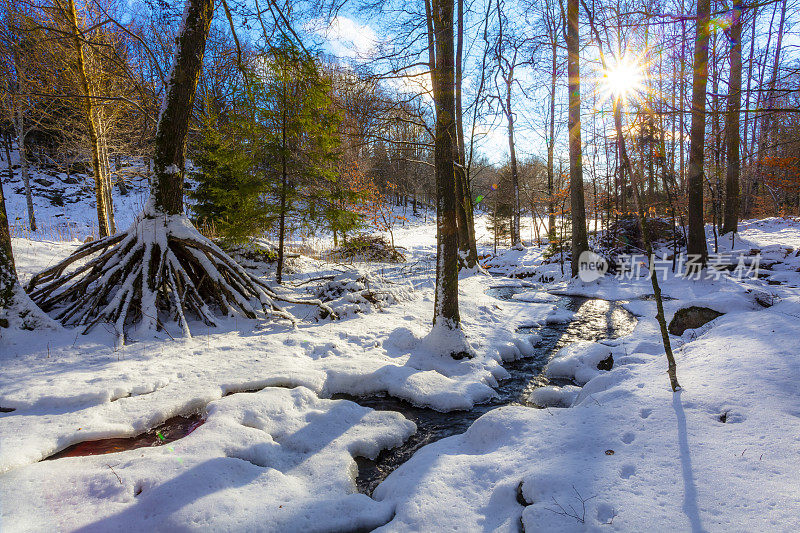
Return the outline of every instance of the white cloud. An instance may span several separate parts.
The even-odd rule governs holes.
[[[377,34],[369,25],[365,25],[345,16],[338,16],[329,23],[321,19],[314,20],[307,26],[307,31],[324,39],[326,47],[331,54],[345,58],[366,58],[373,54],[377,47]]]
[[[386,79],[387,85],[400,93],[411,94],[418,94],[425,95],[426,99],[432,102],[432,81],[429,73],[421,69],[415,69],[414,71],[410,71],[406,74]]]

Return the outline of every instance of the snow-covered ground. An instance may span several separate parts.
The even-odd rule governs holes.
[[[89,235],[97,236],[97,214],[93,181],[82,175],[71,175],[52,169],[40,169],[35,166],[28,167],[37,231],[30,231],[24,185],[18,164],[17,151],[13,149],[10,160],[15,167],[13,182],[8,180],[7,160],[0,162],[0,173],[3,183],[7,212],[13,235],[26,237],[32,240],[54,240],[75,239],[82,240]],[[115,218],[119,230],[127,228],[144,206],[149,193],[141,165],[132,163],[122,168],[129,176],[127,196],[122,196],[116,188],[113,192]]]
[[[367,286],[385,296],[378,308],[351,293],[333,301],[344,312],[342,320],[317,322],[310,316],[295,329],[284,323],[230,319],[214,331],[195,324],[192,338],[143,338],[117,349],[113,332],[98,328],[85,337],[75,330],[22,332],[0,339],[0,407],[14,411],[0,413],[0,531],[221,530],[324,531],[381,528],[386,531],[519,531],[619,530],[624,531],[795,531],[800,513],[800,351],[796,342],[800,331],[800,222],[774,219],[744,222],[734,250],[760,249],[772,269],[771,280],[688,280],[671,277],[662,283],[668,321],[678,309],[696,304],[725,314],[702,327],[671,338],[683,391],[671,393],[652,300],[638,298],[653,293],[647,278],[620,281],[609,276],[592,283],[529,283],[529,290],[507,302],[485,295],[489,287],[523,282],[477,274],[463,277],[460,284],[461,314],[476,358],[459,361],[443,358],[426,339],[433,306],[431,255],[434,251],[434,225],[415,220],[394,230],[394,241],[410,251],[405,265],[361,265],[355,270],[304,259],[295,265],[294,284],[337,273],[354,289]],[[516,332],[518,326],[570,319],[554,307],[552,293],[580,294],[620,300],[640,319],[632,335],[618,339],[570,346],[557,355],[545,372],[573,379],[576,385],[538,390],[530,406],[500,407],[479,418],[466,433],[426,445],[367,496],[356,492],[354,456],[371,457],[404,441],[416,428],[398,413],[369,410],[350,401],[328,399],[338,391],[354,395],[382,392],[443,411],[467,408],[490,397],[506,373],[501,361],[529,355],[537,337]],[[166,445],[97,456],[41,460],[79,441],[136,435],[172,417],[201,411],[206,422],[188,436]],[[16,262],[23,280],[73,250],[78,244],[14,238]],[[552,273],[560,270],[558,263],[542,265],[543,249],[532,247],[487,259],[487,264],[504,273]],[[609,372],[596,367],[610,353],[615,363]]]
[[[373,497],[397,505],[396,517],[382,531],[437,530],[457,525],[464,530],[517,530],[521,521],[525,530],[566,531],[600,530],[755,531],[795,531],[800,513],[799,465],[800,453],[800,354],[796,339],[800,329],[800,257],[800,222],[776,219],[745,222],[733,248],[739,250],[760,249],[763,262],[775,262],[771,278],[787,285],[769,285],[761,281],[734,282],[727,278],[695,282],[671,277],[662,284],[668,321],[677,309],[694,305],[713,308],[726,314],[702,327],[671,338],[683,391],[672,394],[666,374],[666,361],[655,317],[655,301],[633,300],[625,306],[640,317],[634,334],[623,339],[567,346],[547,367],[546,374],[571,378],[584,386],[549,387],[535,391],[533,400],[554,406],[542,410],[503,406],[478,419],[466,433],[436,442],[420,451],[379,486]],[[608,277],[590,285],[579,282],[554,285],[553,291],[620,299],[653,293],[647,278],[624,282]],[[535,266],[539,250],[511,251],[494,261]],[[597,371],[596,364],[611,352],[615,367],[609,372]],[[757,302],[766,296],[777,304],[766,308]],[[720,252],[731,252],[730,243],[720,241]]]

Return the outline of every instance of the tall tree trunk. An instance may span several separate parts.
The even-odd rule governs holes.
[[[14,114],[13,118],[15,131],[17,135],[18,155],[25,192],[30,231],[36,231],[37,227],[35,218],[28,166],[26,144],[26,138],[27,132],[25,128],[25,121],[21,96],[16,96],[11,99],[14,109]],[[25,66],[19,55],[19,43],[12,43],[12,58],[17,76],[16,85],[17,92],[22,92],[24,88],[26,76]]]
[[[285,237],[285,226],[287,203],[288,172],[287,165],[287,124],[288,120],[287,113],[287,90],[284,84],[283,93],[282,131],[281,170],[281,182],[280,201],[279,224],[279,234],[278,257],[276,271],[276,280],[278,284],[282,284],[282,277],[284,261]]]
[[[692,97],[690,143],[688,173],[688,238],[687,253],[695,257],[704,265],[708,254],[704,228],[703,204],[704,168],[705,114],[706,90],[708,78],[708,51],[709,37],[708,32],[710,13],[710,0],[698,0],[697,11],[696,34],[693,68],[693,93]]]
[[[35,232],[37,229],[34,210],[28,165],[26,144],[25,140],[26,134],[24,127],[24,117],[21,107],[17,107],[17,118],[15,128],[17,130],[18,148],[18,158],[21,169],[21,173],[25,191],[28,216],[30,230]]]
[[[742,159],[746,169],[750,169],[746,172],[744,182],[745,186],[743,202],[741,206],[743,218],[749,217],[752,198],[752,185],[754,177],[752,173],[752,153],[748,145],[748,141],[750,113],[746,112],[744,118],[742,145],[744,152]],[[755,33],[757,21],[758,7],[754,6],[752,11],[750,47],[748,58],[748,63],[747,86],[745,97],[744,109],[749,111],[750,105],[751,85],[755,54]]]
[[[464,0],[457,0],[457,31],[455,69],[455,95],[457,140],[455,157],[458,165],[455,177],[457,200],[459,248],[464,258],[464,263],[467,268],[473,268],[477,263],[477,250],[474,225],[474,217],[469,182],[466,172],[465,144],[463,126],[463,119],[462,96],[464,28]]]
[[[167,83],[165,100],[158,123],[155,139],[154,171],[151,184],[151,200],[153,211],[160,214],[175,215],[183,213],[183,178],[185,163],[185,145],[197,82],[201,71],[206,42],[214,8],[214,0],[193,0],[188,3],[184,19],[184,29],[179,36],[176,54],[171,74]]]
[[[455,70],[455,95],[456,117],[457,139],[456,161],[463,167],[465,163],[465,151],[463,126],[462,93],[463,71],[464,21],[464,0],[455,0],[457,8],[456,45]]]
[[[554,157],[555,135],[555,114],[556,92],[557,64],[557,57],[558,43],[553,33],[552,52],[551,90],[550,99],[550,116],[549,131],[547,143],[547,186],[548,198],[547,202],[548,210],[548,239],[551,244],[556,240],[556,231],[555,227],[556,223],[554,197]]]
[[[9,309],[14,302],[15,287],[18,283],[12,251],[11,240],[2,184],[0,180],[0,310]],[[0,317],[0,327],[8,327],[7,319]]]
[[[506,83],[506,109],[508,128],[508,137],[514,204],[511,225],[511,239],[512,247],[519,250],[522,250],[521,234],[520,225],[521,227],[520,213],[521,209],[520,202],[520,194],[518,170],[515,145],[514,130],[514,117],[512,109],[513,63]]]
[[[680,143],[679,150],[679,175],[680,193],[685,192],[686,183],[685,162],[685,118],[684,107],[686,90],[685,89],[686,46],[686,39],[681,39],[680,74],[680,94],[678,107],[679,113],[679,139]],[[681,35],[686,35],[685,22],[681,20]],[[683,0],[681,3],[681,12],[684,12]]]
[[[640,187],[627,154],[622,127],[620,100],[616,99],[614,103],[614,118],[616,134],[618,141],[621,171],[627,171],[631,178],[631,182],[640,230],[645,246],[649,261],[648,265],[649,275],[654,293],[657,308],[656,317],[660,330],[668,364],[668,374],[672,391],[679,391],[681,387],[677,379],[676,364],[672,350],[663,305],[663,301],[654,263],[655,257],[650,240],[646,215],[640,192]]]
[[[581,253],[588,249],[583,183],[581,133],[580,104],[579,38],[578,16],[579,12],[579,0],[567,0],[567,41],[568,63],[569,103],[569,115],[568,119],[569,135],[570,181],[570,199],[572,231],[572,250],[571,273],[573,277],[577,277],[579,257]]]
[[[455,115],[454,34],[453,30],[454,6],[453,0],[433,0],[432,9],[435,45],[435,68],[432,72],[436,113],[434,158],[437,196],[437,263],[434,313],[433,324],[452,329],[460,328],[460,319],[458,303],[458,238],[457,234],[454,161],[455,143],[457,137]]]
[[[108,199],[106,189],[106,177],[102,163],[94,108],[83,49],[81,32],[78,27],[77,12],[74,0],[68,0],[67,11],[66,15],[70,24],[78,64],[77,69],[84,101],[86,126],[91,147],[99,232],[101,238],[111,234],[108,219]]]
[[[710,75],[712,88],[711,93],[711,147],[713,156],[712,167],[712,174],[713,180],[707,180],[709,191],[711,196],[712,224],[715,240],[715,246],[714,253],[717,253],[717,230],[721,226],[720,205],[722,197],[721,185],[722,175],[722,144],[719,89],[720,69],[717,47],[717,32],[714,33],[710,40]]]
[[[734,0],[733,7],[734,20],[730,30],[730,39],[732,43],[730,53],[730,73],[726,130],[727,150],[726,194],[725,199],[723,233],[737,232],[740,197],[740,118],[742,71],[741,34],[742,34],[741,17],[742,9],[741,0]]]

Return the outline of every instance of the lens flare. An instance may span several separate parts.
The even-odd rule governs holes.
[[[624,100],[635,97],[645,91],[643,70],[640,64],[636,61],[623,56],[622,58],[610,64],[602,72],[601,84],[603,92],[611,98],[615,99],[620,98]]]

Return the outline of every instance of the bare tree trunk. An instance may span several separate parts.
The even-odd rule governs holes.
[[[622,171],[627,171],[631,177],[631,183],[633,190],[640,230],[645,246],[649,261],[649,275],[654,293],[657,309],[656,318],[659,325],[668,364],[668,374],[672,391],[679,391],[681,387],[677,379],[676,364],[672,350],[663,307],[663,300],[654,265],[655,258],[649,236],[646,215],[640,194],[638,181],[635,176],[627,154],[623,135],[620,102],[615,99],[614,104],[614,116],[616,135],[618,140]]]
[[[286,152],[287,150],[287,124],[288,120],[287,113],[287,89],[284,84],[283,93],[282,133],[281,168],[281,184],[280,201],[279,224],[279,234],[278,257],[276,271],[276,280],[278,284],[282,284],[282,277],[284,261],[285,237],[285,225],[287,202],[288,173]]]
[[[741,0],[734,0],[733,9],[734,22],[730,30],[730,39],[732,43],[730,53],[730,73],[726,130],[727,142],[727,156],[726,191],[724,213],[723,234],[737,231],[740,199],[740,123],[742,72],[741,37],[742,32],[741,19],[742,6]]]
[[[435,43],[435,68],[432,72],[436,115],[434,158],[437,195],[437,255],[436,290],[433,323],[451,329],[460,328],[460,319],[458,303],[458,242],[456,212],[454,155],[456,138],[455,101],[454,44],[453,25],[454,7],[453,0],[433,0],[432,9]]]
[[[579,0],[567,0],[567,41],[568,63],[569,103],[569,116],[568,120],[569,134],[570,180],[570,199],[572,230],[572,250],[571,273],[574,278],[578,275],[578,261],[581,253],[588,249],[583,183],[581,133],[580,104],[579,38],[578,18],[579,12]]]
[[[464,264],[467,268],[473,268],[477,263],[477,249],[474,225],[474,216],[469,183],[466,170],[466,162],[465,143],[463,127],[462,90],[462,78],[464,34],[464,11],[463,0],[457,0],[457,31],[455,69],[455,88],[456,128],[457,132],[455,157],[457,164],[455,179],[457,201],[456,205],[458,221],[458,230],[459,248],[463,256]]]
[[[8,170],[8,176],[9,184],[13,179],[14,175],[12,161],[11,163],[10,146],[11,142],[10,137],[5,138],[4,147],[6,155]]]
[[[465,166],[465,144],[463,126],[462,93],[463,73],[464,23],[464,0],[455,0],[457,8],[456,35],[455,79],[455,95],[457,140],[456,160],[460,166]]]
[[[708,253],[704,230],[703,203],[704,168],[705,106],[708,71],[708,49],[709,39],[708,30],[710,14],[710,0],[698,0],[697,11],[697,21],[693,68],[692,125],[691,123],[690,142],[688,188],[688,238],[687,253],[696,257],[704,266]]]
[[[0,181],[0,310],[10,309],[14,301],[15,287],[18,283],[12,251],[10,234],[3,192],[3,187]],[[8,327],[7,319],[0,317],[0,327]]]
[[[715,240],[714,254],[718,253],[717,240],[717,233],[721,225],[721,213],[722,189],[721,185],[722,177],[722,145],[719,86],[720,74],[719,60],[717,50],[717,32],[715,32],[710,43],[710,75],[712,88],[711,93],[711,147],[713,156],[712,167],[713,180],[707,179],[709,190],[711,196],[712,224]]]
[[[92,100],[92,94],[88,79],[85,59],[83,49],[81,32],[78,27],[77,14],[74,0],[68,0],[67,11],[66,15],[70,24],[78,63],[77,68],[81,88],[83,92],[86,117],[86,124],[92,155],[93,171],[94,175],[98,222],[100,237],[105,237],[111,235],[108,219],[107,207],[108,203],[106,188],[106,177],[102,163],[95,119],[95,112]]]
[[[17,135],[18,155],[25,192],[30,231],[36,231],[37,227],[35,218],[28,166],[26,144],[26,138],[27,132],[25,128],[25,120],[22,105],[21,96],[16,96],[11,100],[14,106],[14,114],[13,118],[15,131]],[[12,43],[12,57],[17,77],[16,88],[18,92],[22,92],[26,76],[25,67],[20,57],[17,43]]]
[[[554,183],[554,156],[555,134],[555,112],[556,90],[557,64],[557,41],[553,34],[552,51],[551,92],[550,97],[550,114],[549,133],[547,143],[547,172],[548,210],[548,238],[551,243],[555,240],[556,236],[555,224]]]
[[[455,174],[454,181],[456,200],[456,213],[457,229],[459,249],[463,263],[466,268],[473,268],[477,262],[477,249],[473,254],[471,242],[472,240],[471,234],[474,235],[474,230],[470,233],[470,220],[468,213],[469,194],[466,190],[467,188],[465,170],[458,164],[454,164],[454,170]]]
[[[201,71],[206,42],[214,7],[213,0],[193,0],[188,5],[185,20],[193,23],[186,25],[178,38],[178,44],[172,72],[167,83],[165,101],[159,121],[155,137],[154,172],[151,185],[151,196],[152,206],[155,212],[169,215],[183,214],[183,179],[185,155],[185,143],[198,79]]]
[[[754,177],[752,171],[752,151],[749,149],[748,140],[750,113],[745,113],[744,119],[742,144],[744,151],[742,158],[746,169],[749,169],[746,173],[744,197],[741,207],[743,217],[749,217],[752,198],[752,186]],[[753,6],[752,11],[750,49],[748,59],[747,90],[746,88],[744,109],[750,109],[750,103],[751,84],[755,53],[755,33],[757,21],[758,6]]]
[[[679,181],[681,189],[681,193],[685,192],[686,181],[685,166],[685,118],[684,108],[685,96],[685,77],[686,55],[686,39],[681,39],[680,81],[680,94],[678,106],[679,114],[679,138],[680,142],[679,151]],[[685,23],[681,20],[681,34],[685,36]],[[681,12],[684,12],[683,1],[681,3]]]
[[[24,127],[24,119],[21,107],[17,107],[17,118],[15,128],[17,130],[18,148],[18,157],[21,169],[21,173],[25,191],[28,216],[30,230],[35,232],[37,228],[34,211],[27,157],[27,153],[25,140],[26,134]]]
[[[102,109],[94,108],[97,114],[98,136],[98,140],[100,148],[102,172],[104,177],[104,182],[103,187],[105,195],[106,205],[106,212],[110,235],[116,233],[116,229],[114,215],[114,209],[112,195],[112,182],[110,169],[111,169],[107,143],[107,137],[106,124],[104,119]]]
[[[512,94],[514,66],[512,62],[506,81],[506,102],[505,109],[507,117],[508,129],[508,137],[510,160],[513,194],[514,200],[511,227],[511,242],[512,248],[522,250],[520,210],[521,212],[518,169],[515,144],[514,131],[514,117],[512,109]]]

